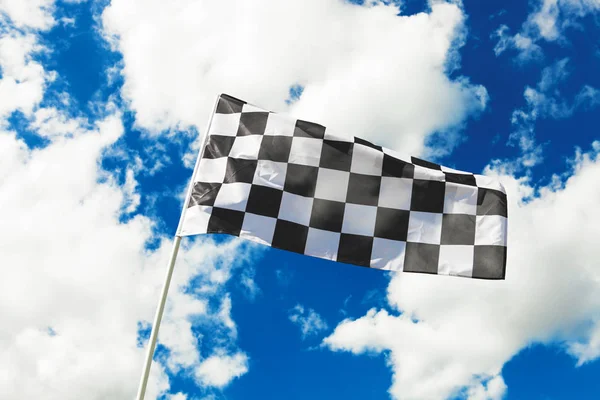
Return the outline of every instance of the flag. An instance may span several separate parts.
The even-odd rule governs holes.
[[[503,186],[495,179],[449,168],[414,157],[406,156],[356,137],[344,137],[319,124],[264,110],[223,93],[219,98],[193,174],[190,191],[177,234],[183,236],[210,233],[223,233],[247,239],[275,248],[344,263],[385,270],[448,275],[488,279],[504,279],[507,253],[507,198]]]

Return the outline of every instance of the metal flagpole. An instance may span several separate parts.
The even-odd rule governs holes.
[[[179,222],[169,261],[168,270],[162,290],[160,299],[153,323],[142,376],[138,390],[136,400],[143,400],[145,395],[149,374],[156,345],[159,329],[167,297],[169,287],[182,237],[178,233],[180,230],[191,194],[193,186],[193,179],[196,175],[205,147],[213,117],[218,104],[219,96],[217,96],[207,127],[205,131],[198,157],[196,161],[193,173],[191,177]]]

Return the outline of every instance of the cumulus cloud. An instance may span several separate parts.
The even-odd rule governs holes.
[[[2,70],[0,81],[0,120],[6,118],[15,111],[19,111],[27,115],[31,114],[34,106],[42,100],[44,89],[48,82],[53,80],[55,76],[52,72],[46,72],[40,63],[33,60],[33,56],[45,50],[35,35],[30,33],[22,33],[16,30],[9,29],[0,36],[0,63]]]
[[[227,385],[235,378],[239,377],[248,371],[248,357],[242,353],[237,353],[233,355],[212,355],[203,361],[196,370],[196,377],[202,385],[208,385],[222,388]]]
[[[600,91],[588,85],[584,85],[571,101],[564,97],[560,90],[560,86],[570,74],[569,59],[564,58],[543,69],[540,80],[535,87],[527,86],[524,91],[525,107],[513,111],[511,121],[513,129],[509,137],[509,144],[520,147],[522,155],[511,162],[517,170],[521,167],[529,168],[543,162],[543,147],[536,141],[535,127],[536,121],[540,119],[562,119],[570,117],[578,110],[593,107],[600,104]]]
[[[298,326],[299,326],[303,340],[304,339],[309,336],[315,335],[329,328],[325,320],[314,310],[310,308],[306,310],[303,305],[298,304],[289,311],[289,320]]]
[[[4,268],[0,284],[0,399],[40,398],[49,399],[130,399],[135,395],[142,368],[144,339],[140,338],[140,327],[148,328],[157,303],[171,243],[155,231],[155,221],[136,212],[141,198],[134,169],[127,169],[124,183],[120,185],[114,174],[100,167],[103,155],[119,146],[125,133],[119,108],[110,102],[102,105],[104,115],[69,115],[60,105],[41,107],[56,74],[34,60],[37,53],[43,50],[36,30],[46,26],[27,21],[28,31],[8,25],[4,26],[0,39],[0,188],[0,264]],[[193,327],[203,324],[224,327],[210,339],[219,343],[219,356],[233,359],[230,375],[238,376],[246,372],[239,360],[247,356],[235,345],[235,325],[227,312],[231,305],[224,288],[235,267],[245,263],[252,252],[238,251],[243,242],[231,241],[218,246],[211,241],[185,240],[179,255],[159,339],[166,351],[153,365],[146,399],[154,399],[169,394],[169,374],[183,372],[192,375],[206,355],[201,354]],[[8,119],[16,110],[23,114],[27,130],[48,141],[38,148],[31,148],[12,127]],[[225,378],[206,380],[204,390],[223,385]],[[198,283],[197,291],[189,292],[187,287],[191,279]],[[207,305],[213,300],[224,304],[216,311]],[[0,2],[4,13],[15,3]],[[121,220],[122,213],[133,213],[126,221]],[[51,93],[68,100],[68,93]],[[213,343],[208,340],[208,354],[212,354]],[[146,245],[151,241],[158,243],[152,249]],[[49,8],[42,8],[50,21]],[[31,7],[32,2],[23,2],[22,7]],[[15,13],[10,16],[17,27]]]
[[[234,0],[211,3],[187,0],[174,3],[155,0],[114,0],[104,11],[102,17],[104,32],[114,49],[123,55],[122,75],[124,79],[122,94],[136,114],[136,124],[156,133],[171,127],[195,126],[203,130],[216,95],[225,92],[275,111],[289,112],[298,117],[317,121],[342,133],[362,136],[415,155],[425,152],[424,140],[427,135],[438,133],[445,144],[439,148],[450,149],[460,140],[456,131],[466,119],[486,108],[487,90],[463,77],[448,79],[447,72],[458,65],[457,49],[465,41],[464,13],[458,5],[434,1],[429,12],[410,16],[397,16],[401,11],[395,3],[374,1],[362,6],[336,0],[314,0],[279,3],[263,0],[250,3]],[[299,93],[298,98],[289,102],[290,88]]]
[[[541,48],[537,43],[544,41],[549,42],[567,43],[564,32],[568,27],[577,27],[581,19],[587,15],[597,13],[600,9],[600,1],[594,0],[538,0],[534,5],[534,10],[530,13],[517,34],[510,36],[508,27],[503,25],[491,36],[498,40],[494,50],[497,56],[508,49],[515,49],[518,53],[517,60],[523,62],[543,57]]]
[[[500,398],[505,389],[501,374],[503,365],[522,349],[533,343],[559,344],[581,364],[598,357],[598,330],[600,311],[600,263],[600,253],[593,239],[600,235],[600,227],[588,222],[600,219],[600,180],[600,144],[596,141],[589,152],[578,152],[572,161],[572,169],[549,186],[536,190],[527,177],[515,178],[500,163],[489,167],[484,173],[500,178],[509,195],[509,248],[506,280],[501,282],[476,281],[456,278],[444,278],[415,274],[396,274],[388,286],[388,303],[401,314],[372,309],[363,318],[343,320],[323,343],[333,350],[360,354],[371,351],[388,353],[388,362],[394,373],[390,394],[397,399],[443,399],[461,393],[473,398]]]

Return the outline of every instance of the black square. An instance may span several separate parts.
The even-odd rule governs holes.
[[[414,176],[414,165],[398,159],[387,154],[384,154],[383,162],[382,175],[388,177],[408,178],[412,179]]]
[[[236,183],[234,182],[252,183],[257,165],[257,160],[238,159],[234,158],[228,158],[227,162],[225,178],[224,179],[224,183]]]
[[[306,121],[301,120],[297,120],[294,131],[293,136],[298,137],[305,137],[323,139],[326,128],[324,126],[314,123]]]
[[[242,226],[245,213],[240,211],[226,209],[222,208],[214,207],[209,220],[207,231],[209,233],[225,233],[237,236],[239,236]]]
[[[507,253],[507,247],[503,246],[490,246],[475,246],[474,253],[473,278],[488,279],[505,279]]]
[[[209,159],[215,159],[228,156],[235,140],[235,137],[227,136],[215,135],[211,135],[205,148],[202,158]]]
[[[278,216],[283,192],[280,190],[274,188],[256,185],[252,185],[250,190],[246,208],[246,212],[275,218]]]
[[[445,186],[444,182],[414,179],[413,184],[411,202],[411,211],[417,211],[437,213],[442,213],[444,206]]]
[[[306,244],[309,227],[284,220],[277,220],[272,243],[272,247],[303,254]]]
[[[498,215],[507,217],[507,198],[506,194],[498,190],[482,188],[478,188],[477,211],[477,215]]]
[[[421,273],[438,274],[438,269],[440,245],[438,245],[419,243],[407,242],[403,269],[404,272],[414,272]]]
[[[370,267],[371,256],[373,244],[373,237],[357,235],[347,234],[342,233],[340,239],[337,257],[336,261],[361,266]]]
[[[375,176],[352,173],[350,173],[347,196],[346,201],[349,203],[365,205],[377,206],[378,202],[379,194],[381,183],[381,176]]]
[[[277,162],[288,162],[292,143],[292,137],[280,136],[273,136],[267,135],[262,138],[261,146],[258,155],[258,159],[263,160],[267,160]]]
[[[237,136],[258,135],[263,135],[265,131],[266,126],[269,113],[267,112],[246,112],[241,114],[240,118],[240,122],[238,127]]]
[[[441,170],[441,166],[438,164],[424,160],[415,157],[411,157],[411,160],[413,164],[421,166],[427,168],[437,170]]]
[[[459,214],[443,214],[442,224],[441,243],[443,245],[474,245],[475,241],[476,219],[475,215]]]
[[[220,114],[224,114],[241,113],[243,106],[246,102],[225,94],[222,94],[219,99],[216,111],[216,113]]]
[[[188,207],[192,207],[198,205],[209,206],[213,206],[217,195],[222,184],[220,183],[216,183],[196,182],[193,186]]]
[[[324,140],[323,143],[319,167],[343,171],[349,172],[351,167],[352,154],[353,150],[353,143],[329,140]]]
[[[293,164],[288,164],[287,169],[284,186],[284,191],[291,193],[307,197],[314,197],[318,173],[318,168],[316,167]]]
[[[335,232],[341,232],[343,221],[345,207],[345,203],[320,199],[314,199],[311,215],[310,223],[310,227]]]
[[[454,183],[472,186],[476,186],[476,180],[474,175],[472,174],[463,174],[451,173],[445,172],[445,181],[450,183]]]
[[[378,207],[377,211],[375,229],[375,237],[401,241],[406,241],[408,229],[410,212],[405,210],[389,209],[391,208]]]
[[[382,147],[374,144],[366,140],[356,137],[354,137],[354,143],[356,144],[360,144],[374,149],[380,151],[382,151]]]

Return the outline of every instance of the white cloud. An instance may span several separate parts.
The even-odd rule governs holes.
[[[547,67],[542,70],[541,77],[535,88],[527,86],[524,91],[524,98],[527,106],[514,111],[511,117],[513,129],[509,137],[509,144],[518,146],[522,152],[521,156],[512,161],[516,169],[521,167],[529,168],[543,162],[543,147],[537,143],[535,132],[536,121],[540,119],[562,119],[570,117],[579,109],[586,109],[600,104],[600,93],[597,89],[585,84],[570,102],[562,96],[559,86],[569,76],[568,59],[564,58]]]
[[[34,106],[42,100],[44,89],[47,82],[54,79],[53,73],[46,72],[42,66],[31,58],[35,54],[45,50],[39,43],[36,36],[32,34],[23,34],[11,29],[0,36],[0,63],[2,74],[0,81],[0,120],[6,118],[13,112],[18,110],[27,115],[31,114]]]
[[[233,355],[213,355],[204,360],[197,368],[195,374],[201,385],[208,385],[222,388],[228,385],[232,380],[245,374],[248,370],[248,359],[246,355],[242,353],[237,353]]]
[[[153,221],[141,214],[133,215],[124,222],[119,220],[123,212],[135,212],[140,201],[134,169],[126,170],[124,185],[119,185],[115,175],[100,168],[101,157],[125,134],[119,110],[111,103],[101,105],[106,117],[95,120],[84,115],[71,117],[59,107],[39,107],[49,83],[55,76],[32,57],[43,50],[33,29],[39,26],[32,24],[27,34],[6,25],[0,37],[0,187],[0,264],[4,267],[0,290],[0,399],[40,398],[49,399],[131,399],[135,394],[141,373],[144,350],[138,346],[138,321],[145,327],[152,320],[169,255],[170,241],[155,235]],[[235,354],[234,361],[247,356],[235,346],[235,325],[226,311],[228,298],[223,286],[232,276],[232,269],[252,256],[252,252],[237,250],[244,245],[240,240],[217,246],[213,242],[185,239],[179,254],[159,339],[169,352],[153,365],[146,398],[150,400],[168,392],[170,386],[167,371],[193,372],[202,359],[192,328],[204,323],[224,325],[226,330],[213,334],[223,352]],[[7,118],[15,111],[24,112],[30,131],[49,140],[45,147],[32,149],[10,128]],[[205,290],[190,293],[185,289],[192,278]],[[206,306],[210,298],[224,303],[222,310],[213,310]],[[161,241],[155,250],[146,249],[146,244],[150,239]],[[68,93],[56,94],[68,105]],[[237,376],[246,372],[238,366],[233,372]]]
[[[494,49],[496,56],[513,47],[518,53],[517,60],[522,62],[540,58],[542,54],[541,49],[537,43],[541,41],[567,43],[564,32],[568,27],[578,27],[580,19],[589,14],[597,13],[600,9],[600,1],[596,0],[539,0],[534,6],[534,11],[529,14],[519,33],[512,37],[508,35],[508,27],[503,25],[491,36],[499,41]]]
[[[30,28],[44,30],[51,28],[56,23],[52,15],[55,7],[55,0],[0,0],[0,13],[4,16],[8,17],[15,26],[21,28]]]
[[[301,331],[302,338],[305,339],[306,337],[315,335],[329,328],[325,320],[314,310],[310,308],[305,310],[305,308],[299,304],[289,311],[289,320],[298,325]]]
[[[397,316],[373,309],[359,319],[342,321],[323,343],[333,350],[344,350],[359,354],[369,351],[379,352],[389,350],[388,362],[394,373],[390,394],[399,399],[443,399],[464,391],[472,398],[499,398],[505,390],[500,373],[504,364],[522,349],[533,343],[558,344],[582,363],[598,357],[598,331],[600,311],[600,270],[598,262],[600,251],[594,239],[600,236],[600,226],[590,222],[600,220],[600,143],[596,142],[588,153],[578,152],[567,180],[535,190],[527,178],[516,178],[507,174],[500,164],[486,169],[486,174],[499,177],[509,194],[509,241],[506,281],[482,281],[402,273],[394,276],[388,288],[388,302],[403,314]]]
[[[335,0],[314,0],[279,3],[262,0],[251,3],[234,0],[211,3],[188,0],[178,2],[115,0],[103,12],[104,31],[116,50],[122,52],[124,84],[122,94],[136,113],[136,124],[156,132],[172,127],[194,126],[203,131],[217,93],[226,92],[273,110],[290,112],[298,117],[314,120],[344,133],[359,135],[416,154],[424,152],[424,137],[434,132],[450,132],[445,137],[449,143],[441,148],[451,149],[458,139],[451,128],[459,128],[466,118],[484,108],[487,100],[486,88],[470,83],[467,78],[448,79],[446,70],[456,67],[459,58],[455,48],[464,42],[464,14],[457,4],[434,2],[429,13],[398,17],[398,6],[374,2],[366,7]],[[290,87],[295,85],[305,87],[301,97],[289,106],[285,103]]]
[[[518,51],[518,55],[516,59],[519,63],[524,63],[531,60],[535,60],[543,58],[543,53],[541,47],[535,43],[532,39],[519,33],[513,36],[509,35],[510,28],[505,25],[501,25],[496,31],[491,34],[491,38],[498,40],[494,48],[494,53],[498,56],[508,49],[514,48]]]

